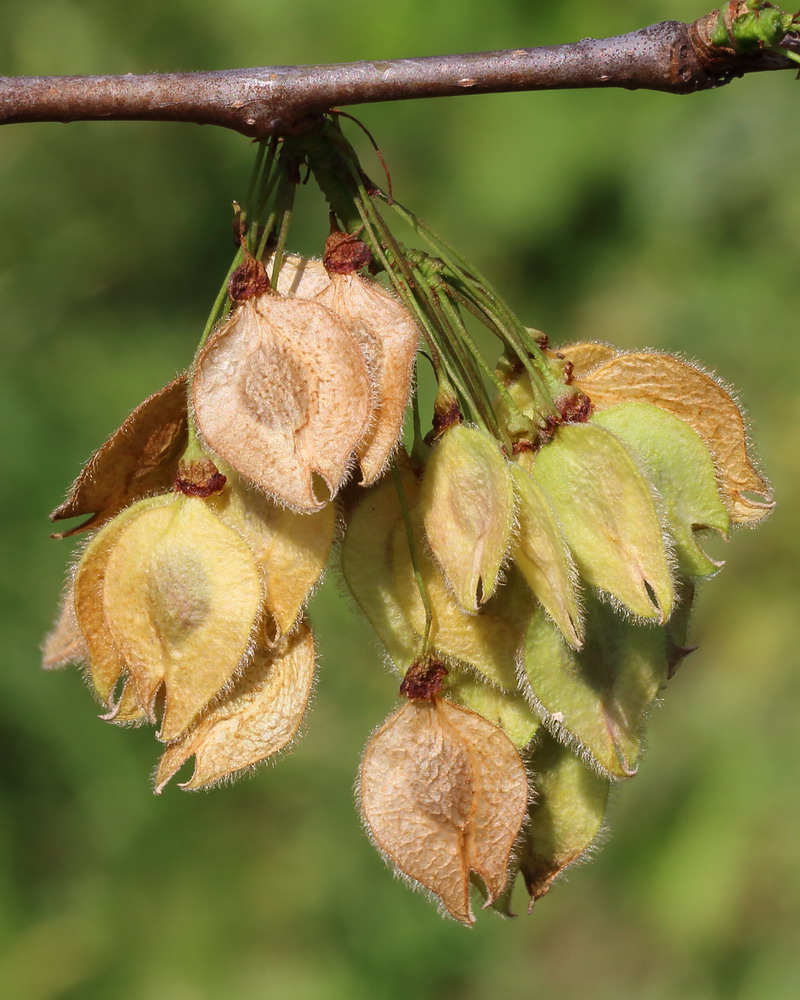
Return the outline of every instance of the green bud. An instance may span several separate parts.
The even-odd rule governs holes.
[[[517,692],[502,691],[463,669],[452,667],[449,672],[443,690],[443,696],[475,712],[502,729],[513,743],[520,749],[528,745],[540,726],[539,720],[533,713],[523,696]]]
[[[516,656],[522,642],[532,609],[529,589],[516,571],[510,572],[507,580],[477,614],[469,614],[462,609],[447,586],[441,571],[423,545],[417,544],[417,557],[420,573],[432,610],[430,648],[442,658],[460,661],[471,666],[492,683],[512,692],[517,687]],[[400,523],[395,530],[392,554],[397,601],[420,638],[425,635],[427,625],[426,612],[412,564],[405,525]],[[415,538],[421,538],[420,513],[418,508],[411,512]]]
[[[529,371],[516,356],[505,353],[500,359],[496,367],[495,374],[505,387],[505,392],[498,395],[492,403],[498,418],[512,441],[537,441],[542,431],[558,413],[571,406],[570,400],[580,394],[579,390],[567,384],[566,362],[562,355],[546,350],[540,356],[540,363],[531,358],[531,362],[538,369],[540,377],[534,381]]]
[[[585,371],[576,367],[573,373],[573,384],[589,397],[596,412],[622,402],[638,401],[651,403],[679,417],[700,435],[713,457],[719,488],[733,523],[754,524],[766,517],[774,506],[770,486],[755,466],[749,447],[744,416],[733,396],[711,375],[670,355],[647,352],[634,352],[615,355]],[[564,348],[570,360],[571,348]]]
[[[519,461],[529,467],[533,477],[544,490],[559,521],[582,578],[590,584],[606,591],[639,617],[666,622],[671,612],[674,594],[667,554],[653,495],[648,484],[623,444],[604,428],[590,424],[572,424],[559,427],[552,441],[535,453],[522,453]]]
[[[403,515],[394,478],[390,477],[366,493],[349,516],[341,552],[342,569],[347,587],[379,637],[396,669],[402,673],[416,656],[418,641],[397,595],[392,554],[393,537],[397,529],[404,531]],[[401,464],[401,482],[409,503],[416,502],[419,489],[414,474]]]
[[[688,636],[696,587],[691,579],[682,579],[678,581],[677,592],[677,597],[675,609],[669,621],[665,627],[666,638],[667,671],[668,679],[672,678],[685,657],[697,648],[690,646]]]
[[[706,576],[717,572],[723,564],[710,559],[697,544],[694,531],[713,528],[725,536],[729,529],[730,519],[717,487],[716,473],[711,455],[700,436],[685,422],[667,411],[649,403],[630,402],[614,406],[597,414],[593,419],[594,423],[613,433],[643,465],[649,481],[654,485],[663,502],[663,509],[670,533],[674,541],[679,571],[690,576]]]
[[[572,650],[540,609],[535,612],[529,627],[521,657],[529,698],[547,726],[561,741],[578,749],[604,774],[620,779],[636,774],[644,719],[657,694],[667,681],[667,638],[665,630],[625,620],[610,607],[593,597],[586,597],[586,641],[581,651]]]
[[[511,471],[517,502],[517,532],[512,544],[512,556],[517,566],[536,596],[571,646],[578,648],[583,641],[581,616],[577,593],[577,574],[561,530],[544,493],[531,476],[519,465],[511,465]]]
[[[495,440],[486,432],[474,427],[459,425],[450,428],[435,445],[426,469],[422,487],[421,506],[425,530],[431,548],[457,601],[464,610],[474,612],[494,594],[510,542],[514,515],[514,497],[508,466]]]
[[[520,870],[533,903],[548,892],[556,878],[567,868],[586,854],[602,830],[610,785],[609,781],[584,764],[572,753],[547,734],[543,734],[529,762],[535,796],[529,811],[529,821],[525,831],[520,860]]]

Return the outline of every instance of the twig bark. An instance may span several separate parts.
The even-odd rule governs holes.
[[[91,120],[133,120],[174,121],[222,126],[254,138],[302,130],[305,120],[331,108],[368,103],[480,93],[609,87],[656,90],[680,95],[717,87],[747,73],[798,68],[791,60],[767,48],[745,54],[710,41],[719,13],[715,11],[690,25],[675,21],[662,22],[625,35],[529,49],[312,66],[283,66],[211,72],[110,76],[0,77],[0,123]],[[800,44],[796,32],[783,38],[781,45],[796,52]]]

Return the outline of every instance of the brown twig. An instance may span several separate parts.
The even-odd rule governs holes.
[[[302,130],[305,120],[331,108],[368,103],[480,93],[609,87],[653,90],[681,94],[718,87],[745,73],[798,68],[791,60],[766,49],[745,54],[713,46],[710,39],[717,11],[689,25],[675,21],[662,22],[624,35],[545,47],[469,54],[310,66],[269,67],[211,72],[110,76],[0,77],[0,124],[41,121],[112,120],[175,121],[226,127],[254,138]],[[797,51],[797,34],[791,34],[781,44]]]

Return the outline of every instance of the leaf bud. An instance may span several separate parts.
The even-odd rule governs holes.
[[[425,605],[420,592],[420,582],[425,589],[432,615],[429,639],[431,647],[438,655],[470,665],[490,682],[505,690],[514,690],[518,684],[515,671],[516,655],[522,643],[533,605],[528,587],[515,571],[509,572],[507,581],[476,615],[465,612],[453,596],[438,566],[420,543],[422,539],[420,511],[412,510],[412,532],[417,541],[416,554],[419,576],[417,580],[411,555],[406,524],[400,524],[395,528],[392,551],[396,599],[406,619],[421,639],[427,634],[428,624]]]
[[[529,818],[523,834],[519,861],[521,874],[531,898],[531,906],[550,890],[553,883],[566,869],[586,856],[602,831],[607,805],[610,783],[549,735],[543,734],[530,759],[529,765],[535,796],[529,808]]]
[[[673,543],[679,571],[687,575],[706,576],[717,572],[723,564],[710,559],[697,544],[696,531],[713,528],[726,537],[729,527],[730,519],[718,491],[713,460],[703,441],[689,425],[666,410],[648,403],[630,402],[615,405],[598,413],[592,422],[613,433],[643,465],[649,482],[653,485],[661,501],[663,512]]]
[[[336,508],[330,503],[317,512],[303,514],[280,505],[231,474],[231,488],[215,508],[217,515],[240,534],[250,547],[261,575],[263,606],[269,614],[273,627],[269,640],[275,643],[292,631],[311,595],[321,579],[331,551],[336,527]]]
[[[517,503],[517,528],[512,544],[512,557],[536,597],[559,628],[569,644],[577,649],[582,643],[583,628],[578,596],[578,576],[567,545],[559,525],[544,493],[530,474],[519,465],[510,465]]]
[[[515,746],[520,749],[526,747],[540,728],[540,722],[521,693],[514,691],[504,691],[487,682],[479,676],[463,668],[454,666],[449,669],[443,688],[443,695],[449,700],[476,713],[503,730]]]
[[[342,572],[348,589],[385,648],[392,665],[398,672],[415,657],[419,641],[401,599],[395,575],[393,546],[396,533],[406,530],[397,486],[392,475],[367,491],[348,515],[341,551]],[[409,505],[416,505],[420,487],[406,460],[398,464],[400,486]]]

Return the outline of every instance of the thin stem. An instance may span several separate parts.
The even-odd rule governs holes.
[[[424,436],[422,431],[419,405],[418,390],[419,375],[417,374],[417,383],[414,387],[411,398],[412,414],[413,442],[411,452],[411,457],[412,463],[415,467],[420,468],[424,466],[427,448],[424,441]]]
[[[282,179],[277,199],[280,222],[275,250],[273,257],[273,266],[271,276],[271,283],[273,288],[277,288],[278,279],[282,265],[292,214],[296,185],[294,181],[287,173]]]
[[[499,428],[480,373],[475,367],[451,322],[447,311],[443,309],[440,298],[428,285],[429,278],[424,271],[417,267],[414,274],[419,276],[416,284],[417,288],[423,287],[426,289],[429,307],[433,309],[439,324],[445,335],[449,351],[449,355],[457,366],[463,383],[467,388],[467,396],[473,408],[480,415],[479,424],[495,436],[499,436]]]
[[[445,346],[448,340],[446,328],[441,325],[434,311],[430,309],[431,299],[425,284],[416,280],[413,271],[366,189],[360,174],[348,157],[348,161],[358,192],[355,203],[383,266],[404,301],[413,311],[427,335],[426,339],[434,345],[434,357],[438,360],[437,383],[443,387],[449,381],[459,395],[463,405],[469,409],[469,415],[474,421],[478,419],[472,394],[467,390],[462,377],[453,366],[452,359]],[[384,240],[393,256],[391,263],[383,247]],[[375,227],[380,231],[382,239],[377,238]],[[442,368],[446,373],[446,381],[442,376]]]
[[[248,202],[248,210],[250,221],[248,228],[248,247],[254,256],[258,256],[257,249],[264,232],[259,237],[259,221],[271,196],[275,184],[279,176],[276,166],[277,153],[279,140],[274,136],[267,144],[261,143],[262,147],[266,145],[266,149],[261,168],[250,196],[252,203]]]
[[[551,390],[555,385],[549,374],[541,349],[529,336],[526,329],[503,299],[471,264],[467,262],[455,248],[412,212],[394,200],[391,206],[398,214],[427,244],[441,259],[462,287],[466,297],[470,297],[497,322],[489,328],[498,334],[505,345],[512,348],[525,368],[541,402],[553,414],[557,413]]]
[[[431,321],[431,313],[421,307],[416,294],[418,287],[403,254],[381,216],[376,210],[359,174],[351,163],[352,174],[358,193],[354,202],[364,227],[364,234],[369,241],[372,251],[380,262],[402,300],[414,314],[422,329],[431,352],[431,358],[438,384],[443,387],[450,383],[462,399],[471,408],[471,398],[453,367],[444,348],[441,333]],[[393,262],[389,260],[381,239],[376,232],[376,226],[391,249]],[[474,412],[470,412],[470,417],[475,417]]]
[[[197,352],[202,348],[219,319],[225,314],[228,297],[228,283],[234,271],[243,260],[243,251],[240,247],[234,256],[224,280],[220,288],[208,317],[197,348]]]
[[[507,388],[495,373],[470,335],[457,309],[444,291],[439,293],[439,301],[458,331],[460,340],[470,352],[485,376],[490,381],[508,409],[512,412],[520,413]],[[499,422],[495,422],[496,434],[510,451],[511,444]],[[445,290],[449,287],[445,285]]]
[[[426,621],[421,647],[420,656],[426,656],[430,650],[430,641],[433,619],[433,612],[431,600],[421,572],[414,534],[411,516],[402,482],[402,478],[397,463],[392,463],[392,473],[402,513],[413,571],[416,583],[425,612]]]
[[[249,248],[251,241],[251,235],[247,228],[247,224],[253,201],[253,196],[256,185],[260,177],[266,154],[267,146],[267,142],[259,142],[257,153],[253,166],[247,188],[245,198],[240,209],[240,240],[243,232],[247,232],[247,243]]]

